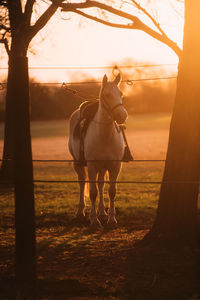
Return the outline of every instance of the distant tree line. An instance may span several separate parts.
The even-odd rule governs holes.
[[[61,87],[60,85],[42,85],[37,83],[31,82],[30,87],[30,95],[31,101],[30,108],[32,120],[52,120],[69,118],[72,112],[84,101],[90,99],[92,102],[99,93],[99,84],[95,84],[69,85]],[[122,90],[125,90],[124,100],[124,104],[130,115],[140,113],[140,114],[157,113],[164,113],[172,111],[175,91],[175,83],[173,80],[168,83],[146,82],[139,82],[128,87],[126,83],[122,83]],[[1,93],[0,108],[0,121],[4,121],[5,113],[5,109],[4,92]]]

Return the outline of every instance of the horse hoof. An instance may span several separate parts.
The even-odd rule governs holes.
[[[98,218],[103,226],[106,226],[108,218],[109,217],[105,214],[101,215],[98,215]]]
[[[114,220],[108,220],[107,224],[107,228],[112,229],[116,229],[118,226],[116,219]]]
[[[92,222],[91,221],[90,228],[93,232],[94,231],[99,230],[97,229],[102,229],[102,227],[101,223],[98,219],[96,220]]]

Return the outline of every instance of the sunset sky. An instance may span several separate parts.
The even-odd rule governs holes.
[[[108,66],[112,64],[127,65],[130,59],[132,63],[169,64],[177,64],[178,60],[176,55],[171,49],[140,31],[111,28],[106,26],[71,13],[56,13],[47,25],[33,40],[31,44],[31,49],[34,54],[29,52],[29,65],[32,67],[97,67]],[[174,8],[168,5],[170,1],[163,0],[161,1],[154,1],[155,5],[154,10],[159,17],[160,24],[166,31],[180,46],[182,41],[182,35],[183,25],[182,20]],[[70,72],[81,72],[88,73],[90,76],[99,77],[108,70],[102,70],[98,72],[94,70],[69,70],[53,69],[43,70],[39,70],[30,70],[30,75],[35,77],[42,82],[51,81],[55,82],[60,81],[64,82],[68,80]],[[2,60],[1,65],[6,66],[6,59]],[[3,46],[1,44],[1,51]]]

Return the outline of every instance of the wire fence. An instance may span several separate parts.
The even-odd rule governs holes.
[[[60,85],[62,89],[63,87],[66,88],[67,86],[74,85],[87,85],[96,84],[100,84],[103,82],[101,81],[90,81],[68,82],[62,81],[64,82],[30,82],[30,85]],[[134,84],[134,82],[152,81],[163,80],[170,80],[175,79],[178,77],[176,76],[167,76],[165,77],[157,77],[147,78],[131,79],[127,79],[120,81],[123,83],[125,83],[130,86]],[[3,90],[4,88],[7,84],[7,82],[0,82],[0,90]]]
[[[100,183],[109,184],[113,183],[120,184],[141,184],[154,185],[158,185],[162,184],[162,181],[127,181],[123,180],[123,181],[118,180],[114,181],[102,180],[103,181],[93,180],[95,181],[89,180],[33,180],[33,183],[46,183],[53,184],[51,183],[61,184],[78,183],[96,183],[96,184]],[[14,185],[14,181],[0,181],[0,184],[3,185]],[[186,182],[176,182],[179,183],[188,183]],[[191,183],[193,182],[188,182]]]
[[[88,183],[103,183],[108,184],[106,183],[129,184],[160,184],[163,182],[159,181],[146,181],[118,180],[114,181],[102,180],[104,181],[98,180],[94,180],[96,181],[90,180],[41,180],[37,179],[39,180],[33,180],[33,183],[79,183],[83,182]],[[52,159],[33,159],[32,162],[35,163],[81,163],[86,162],[81,160],[65,159],[58,159],[60,160]],[[128,162],[129,163],[137,163],[156,162],[165,162],[165,160],[163,159],[138,159]],[[87,162],[101,162],[99,163],[106,162],[123,162],[123,160],[87,160]],[[0,184],[12,184],[15,182],[9,181],[0,181]],[[12,161],[12,159],[0,159],[0,162],[6,161]]]
[[[30,70],[80,70],[91,70],[112,69],[113,76],[117,72],[115,71],[120,72],[120,69],[130,69],[145,68],[156,67],[173,66],[177,66],[177,64],[156,64],[154,65],[138,65],[116,66],[118,65],[112,66],[103,66],[95,67],[97,66],[71,67],[66,67],[68,66],[60,67],[44,67],[46,66],[38,67],[29,67]],[[103,82],[95,80],[94,81],[64,82],[66,81],[58,82],[30,82],[30,85],[60,85],[66,89],[67,86],[74,85],[100,84]],[[164,77],[142,78],[134,79],[125,79],[120,82],[125,83],[130,86],[134,84],[134,82],[150,81],[175,79],[178,77],[176,76],[168,76]],[[7,84],[7,82],[0,82],[0,90],[3,90],[4,88]],[[0,67],[0,70],[6,70],[9,68],[5,67]]]
[[[187,181],[181,180],[173,181],[175,180],[165,181],[135,181],[129,180],[131,181],[123,180],[110,181],[108,180],[42,180],[39,179],[31,181],[34,183],[47,183],[51,184],[53,183],[60,184],[79,183],[94,183],[99,184],[97,183],[109,184],[113,183],[118,184],[133,184],[152,185],[171,184],[186,184],[191,185],[198,184],[199,186],[200,182],[198,181]],[[14,181],[6,181],[0,180],[0,184],[3,185],[14,185]]]
[[[64,159],[34,159],[32,160],[33,164],[35,162],[63,162],[61,163],[67,162],[65,163],[76,162],[81,163],[86,162],[82,160]],[[164,162],[167,160],[163,159],[134,159],[133,161],[129,161],[128,163],[141,162]],[[87,162],[120,162],[125,162],[122,160],[87,160]],[[7,161],[12,161],[13,159],[9,158],[11,159],[0,159],[0,162]]]
[[[66,92],[68,92],[79,98],[84,101],[86,100],[90,101],[94,101],[99,99],[99,96],[93,95],[89,95],[79,91],[76,89],[70,87],[73,86],[77,86],[101,84],[103,82],[101,81],[83,81],[81,82],[33,82],[29,83],[31,87],[32,86],[44,85],[49,86],[58,86]],[[150,78],[130,79],[126,79],[121,81],[121,82],[127,84],[125,85],[131,86],[138,82],[144,82],[162,80],[172,80],[177,78],[177,76],[170,76],[166,77],[158,77]],[[0,91],[4,90],[7,84],[6,82],[4,83],[0,82]]]
[[[143,68],[158,67],[162,67],[177,66],[177,64],[171,63],[167,64],[151,64],[133,65],[123,65],[105,66],[30,66],[29,69],[36,70],[80,70],[78,69],[82,70],[84,69],[88,70],[92,70],[111,69],[130,69]],[[6,66],[4,67],[0,67],[0,70],[8,70],[8,67]]]
[[[161,64],[149,65],[145,64],[143,65],[137,65],[115,66],[101,66],[95,67],[97,66],[71,67],[66,66],[60,67],[29,67],[29,69],[36,70],[76,70],[80,69],[81,70],[85,69],[87,70],[92,69],[90,70],[99,69],[112,69],[113,73],[116,71],[120,72],[120,69],[130,69],[155,67],[176,66],[178,64]],[[66,90],[73,93],[75,95],[80,97],[80,93],[76,90],[68,88],[71,85],[76,85],[97,84],[101,84],[101,81],[93,81],[71,82],[66,82],[31,82],[30,85],[59,85]],[[164,77],[143,78],[135,79],[127,79],[120,81],[128,85],[132,85],[136,82],[146,81],[165,80],[176,79],[178,76],[168,76]],[[119,180],[117,181],[113,181],[113,183],[126,184],[124,183],[135,184],[161,184],[161,181],[133,181]],[[80,180],[33,180],[34,183],[76,183],[81,182]],[[69,163],[76,162],[70,159],[62,160],[55,160],[57,159],[51,160],[36,159],[32,160],[33,163],[37,162],[54,163]],[[161,159],[160,160],[156,159],[151,160],[135,160],[128,163],[143,162],[165,162],[165,160]],[[92,183],[99,183],[97,182],[106,183],[112,183],[112,181],[91,181],[87,180],[83,182]],[[7,83],[5,82],[0,82],[0,90],[4,89]],[[14,182],[8,181],[0,181],[1,184],[11,184]],[[9,69],[6,67],[0,67],[0,70],[4,70]],[[111,160],[117,162],[122,162],[122,160]],[[94,160],[88,160],[88,162],[94,162]],[[4,160],[0,159],[0,163]],[[102,160],[98,162],[106,162]],[[83,161],[76,161],[81,163]],[[85,99],[87,97],[81,97]],[[11,160],[10,158],[6,160]]]
[[[108,180],[59,180],[51,180],[39,179],[35,179],[34,178],[33,183],[37,184],[38,183],[60,184],[79,183],[96,183],[96,184],[100,183],[109,184],[113,183],[120,184],[134,184],[151,185],[172,184],[199,184],[200,182],[198,181],[175,180],[161,181],[152,181],[130,180],[114,180],[116,181]],[[69,163],[78,162],[82,163],[84,161],[80,160],[76,160],[68,159],[64,160],[62,159],[58,160],[54,159],[35,159],[31,161],[34,163]],[[129,163],[137,163],[156,162],[166,162],[166,160],[164,159],[138,159],[128,162]],[[87,160],[87,162],[119,162],[124,162],[121,160]],[[11,184],[12,186],[14,183],[14,181],[8,181],[0,180],[0,184],[3,185]],[[11,159],[7,159],[5,160],[12,161],[12,159]],[[0,158],[0,162],[3,162],[2,158],[1,160]]]
[[[58,82],[40,82],[34,81],[36,82],[30,82],[30,85],[34,85],[38,84],[45,85],[64,85],[62,84],[71,85],[78,85],[95,84],[100,84],[103,82],[101,81],[87,81],[69,82],[64,82],[66,81]],[[176,76],[168,76],[164,77],[156,77],[148,78],[130,79],[126,79],[121,81],[122,83],[126,83],[126,84],[130,85],[131,82],[147,81],[164,80],[175,79],[178,77]],[[3,85],[7,85],[7,82],[1,82],[0,84]]]

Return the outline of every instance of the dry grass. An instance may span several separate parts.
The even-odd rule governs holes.
[[[160,185],[124,184],[118,184],[118,192],[116,202],[117,217],[119,224],[117,229],[111,230],[105,228],[96,232],[91,232],[88,219],[90,203],[88,199],[86,213],[88,221],[84,224],[79,224],[74,218],[79,195],[78,185],[74,183],[66,184],[48,184],[41,183],[35,185],[36,221],[37,247],[37,265],[38,279],[37,283],[38,299],[61,299],[82,300],[105,299],[158,300],[162,299],[171,300],[198,299],[198,283],[196,273],[198,250],[184,249],[171,252],[154,248],[141,247],[135,246],[150,229],[155,217]],[[165,158],[168,133],[169,116],[149,116],[130,120],[130,125],[127,129],[127,134],[131,149],[136,159],[161,159]],[[0,221],[0,272],[2,288],[0,292],[0,299],[15,299],[15,292],[13,279],[14,273],[14,201],[13,190],[8,188],[2,188],[0,196],[0,208],[1,212]],[[64,135],[65,122],[60,122],[55,129],[52,137],[52,127],[55,123],[33,124],[33,157],[37,159],[63,159],[71,157],[66,153],[67,141]],[[124,164],[119,180],[161,181],[164,163],[142,162]],[[71,165],[67,163],[41,163],[34,163],[34,179],[60,179],[64,180],[76,178]],[[105,196],[106,206],[109,198]]]

